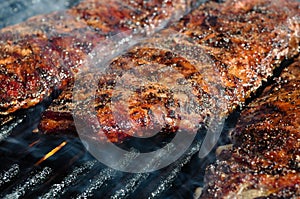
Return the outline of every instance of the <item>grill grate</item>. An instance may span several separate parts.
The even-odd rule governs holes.
[[[57,184],[53,184],[47,193],[43,194],[41,198],[46,198],[44,199],[50,198],[48,199],[56,198],[61,195],[62,195],[66,192],[68,187],[72,186],[78,179],[93,168],[97,162],[98,161],[89,161],[78,167],[72,170],[72,172],[65,177],[61,182]]]
[[[199,150],[201,145],[200,141],[195,142],[182,158],[168,167],[152,173],[140,173],[134,174],[124,173],[107,167],[96,160],[87,152],[78,138],[48,136],[38,135],[31,132],[36,128],[39,119],[29,121],[30,113],[39,111],[30,110],[28,115],[24,116],[22,122],[18,119],[2,128],[16,126],[6,131],[10,136],[0,142],[0,155],[5,163],[0,166],[0,176],[2,180],[0,182],[1,197],[8,198],[16,198],[41,196],[39,198],[60,198],[64,197],[81,198],[92,198],[98,196],[102,196],[106,198],[164,198],[168,195],[168,191],[172,193],[179,188],[173,185],[183,184],[180,175],[186,176],[188,179],[209,163],[213,161],[214,157],[212,155],[205,160],[201,160],[195,155]],[[133,150],[127,154],[126,158],[120,161],[120,165],[127,167],[133,162],[138,155],[137,150]],[[155,164],[159,164],[159,160],[164,156],[172,153],[172,145],[167,150],[160,154],[149,162],[149,166]],[[197,183],[194,177],[194,182],[190,182],[190,187],[184,192],[192,197],[195,187],[201,185],[201,180],[199,177]],[[188,172],[182,171],[187,167]],[[42,110],[39,106],[36,109]]]

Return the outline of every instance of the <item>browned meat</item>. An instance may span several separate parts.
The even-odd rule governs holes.
[[[170,27],[138,45],[122,56],[118,57],[111,63],[107,74],[100,78],[99,87],[96,96],[96,109],[101,128],[105,131],[111,141],[119,141],[128,135],[146,134],[147,130],[155,129],[156,124],[161,125],[164,132],[175,132],[181,126],[184,130],[192,131],[200,125],[205,125],[209,123],[209,118],[219,111],[224,116],[241,104],[260,86],[262,82],[272,75],[272,71],[285,58],[290,58],[299,53],[299,10],[299,3],[295,1],[246,0],[238,1],[227,1],[223,3],[209,2],[203,5],[174,24]],[[68,132],[74,128],[70,111],[73,107],[71,103],[72,92],[66,91],[45,113],[40,125],[40,130],[45,133],[53,133]],[[195,97],[188,103],[185,95],[176,95],[176,90],[182,89],[182,85],[186,85]],[[176,110],[187,106],[189,111],[176,115]],[[114,96],[119,96],[121,100],[117,102],[113,101]],[[219,108],[219,102],[226,105],[225,109]],[[135,80],[136,75],[145,79],[139,81]],[[120,85],[128,85],[119,90],[115,89]],[[147,77],[156,76],[156,82]],[[186,101],[183,105],[179,106],[179,101]],[[118,109],[118,114],[113,114],[114,109]],[[158,108],[164,106],[165,112]],[[79,110],[84,116],[85,110]],[[117,81],[123,82],[118,86]],[[144,126],[144,130],[137,130]]]
[[[8,116],[0,117],[0,122],[1,126],[3,126],[7,124],[12,121],[15,117],[11,115],[6,115]]]
[[[73,118],[71,111],[73,110],[74,106],[72,102],[72,87],[70,86],[62,92],[58,97],[58,98],[54,100],[49,108],[44,112],[43,111],[42,120],[39,125],[39,129],[46,133],[59,133],[74,134],[76,131]]]
[[[6,115],[17,110],[30,107],[35,105],[51,94],[55,88],[62,89],[72,80],[73,74],[77,72],[78,68],[82,66],[82,62],[97,44],[112,35],[126,31],[126,34],[141,34],[142,30],[149,33],[157,28],[166,25],[170,20],[174,20],[189,10],[191,5],[197,2],[192,0],[177,0],[173,1],[169,0],[134,1],[128,0],[84,0],[77,6],[71,9],[50,14],[34,17],[23,23],[5,28],[0,31],[0,115]]]
[[[206,179],[206,184],[201,198],[300,198],[300,87],[300,58],[299,60],[287,68],[282,74],[277,83],[266,88],[261,96],[248,106],[241,114],[240,118],[236,127],[232,133],[233,143],[233,149],[222,152],[217,162],[213,165],[207,168]]]

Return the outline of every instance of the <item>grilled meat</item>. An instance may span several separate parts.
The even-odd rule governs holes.
[[[241,106],[250,95],[261,86],[262,82],[272,75],[273,69],[279,65],[284,58],[290,58],[299,53],[299,3],[295,1],[244,0],[240,1],[210,2],[206,3],[166,29],[156,34],[151,38],[139,44],[123,55],[114,59],[110,64],[105,75],[100,75],[98,86],[95,99],[95,107],[98,120],[87,126],[99,125],[111,141],[119,142],[129,135],[145,135],[149,131],[154,130],[158,124],[161,128],[161,132],[174,132],[181,128],[187,131],[193,131],[203,125],[207,127],[214,114],[227,115],[238,106]],[[40,126],[40,130],[45,133],[54,133],[67,132],[71,129],[75,129],[70,111],[75,107],[72,102],[72,93],[70,89],[54,102],[44,114]],[[75,115],[81,115],[86,121],[90,117],[85,109],[75,109]],[[192,95],[191,99],[178,90],[186,90],[188,87]],[[181,107],[186,110],[178,113]],[[184,102],[180,106],[180,101]]]
[[[206,175],[206,185],[202,194],[202,198],[300,198],[300,95],[300,60],[298,57],[298,61],[285,69],[276,84],[269,86],[263,91],[262,95],[243,110],[236,127],[232,133],[233,145],[233,149],[223,151],[215,165],[208,167]]]
[[[51,14],[34,17],[20,24],[4,28],[0,31],[0,115],[6,115],[21,109],[31,107],[40,102],[52,93],[54,89],[64,89],[72,80],[73,76],[83,64],[82,62],[92,50],[96,46],[102,41],[113,35],[124,32],[128,35],[133,34],[147,34],[155,30],[162,27],[172,20],[174,20],[186,12],[193,6],[196,1],[176,1],[162,1],[158,0],[146,1],[128,1],[114,0],[110,1],[100,0],[84,0],[77,6],[69,10],[56,12]]]

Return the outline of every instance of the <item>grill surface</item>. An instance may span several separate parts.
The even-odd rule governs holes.
[[[39,106],[26,112],[24,116],[18,117],[11,122],[7,126],[2,127],[1,134],[6,134],[6,138],[0,144],[0,155],[1,159],[0,172],[0,197],[9,198],[29,197],[56,198],[64,197],[81,198],[92,198],[96,196],[108,198],[192,198],[195,189],[201,185],[205,167],[215,159],[213,153],[208,157],[204,159],[200,159],[195,155],[201,146],[201,142],[195,142],[185,155],[181,159],[164,169],[151,173],[131,174],[119,172],[105,166],[93,158],[86,150],[78,138],[47,136],[32,133],[38,124],[40,113],[47,104],[40,104]],[[127,158],[119,163],[125,166],[135,159],[134,154],[129,152]],[[223,139],[219,141],[223,144],[227,141]],[[15,128],[2,129],[15,126]],[[158,161],[154,158],[153,162]]]

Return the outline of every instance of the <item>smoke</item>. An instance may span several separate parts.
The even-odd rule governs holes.
[[[80,0],[50,0],[52,1],[44,0],[0,0],[0,28],[19,23],[35,15],[42,14],[50,13],[51,12],[61,10],[68,8],[77,4]]]

